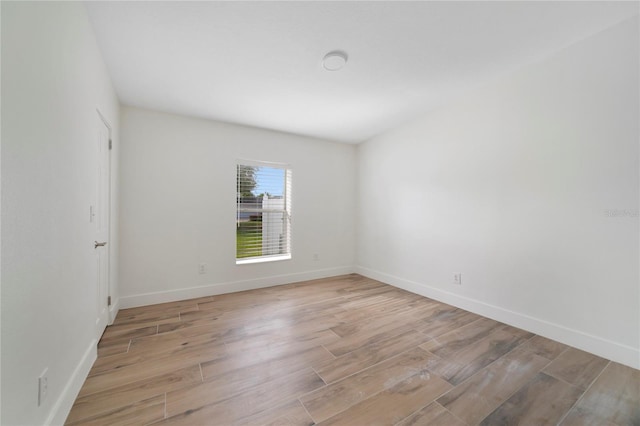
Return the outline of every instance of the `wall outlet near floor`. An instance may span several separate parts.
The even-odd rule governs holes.
[[[319,254],[315,253],[314,255],[313,253],[313,259],[314,261],[318,261],[319,259]]]
[[[453,278],[453,283],[457,285],[461,285],[462,283],[462,274],[460,273],[454,273]]]
[[[42,405],[46,399],[48,392],[48,368],[46,368],[39,377],[38,380],[38,406]]]
[[[207,272],[207,268],[206,264],[202,263],[198,265],[198,273],[201,274],[205,274]]]

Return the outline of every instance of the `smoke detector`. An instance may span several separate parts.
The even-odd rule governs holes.
[[[322,60],[322,64],[325,69],[329,71],[337,71],[341,69],[345,66],[348,59],[346,52],[335,50],[337,51],[332,51],[326,54]]]

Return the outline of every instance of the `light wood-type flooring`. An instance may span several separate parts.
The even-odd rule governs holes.
[[[66,424],[142,425],[147,424],[216,425],[447,425],[640,425],[640,371],[478,315],[354,274],[257,290],[122,310],[99,342],[98,357],[72,408]]]

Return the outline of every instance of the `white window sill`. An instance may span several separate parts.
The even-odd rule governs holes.
[[[279,255],[265,256],[250,258],[236,259],[236,265],[252,264],[278,261],[289,260],[291,259],[291,254],[286,254],[284,255]]]

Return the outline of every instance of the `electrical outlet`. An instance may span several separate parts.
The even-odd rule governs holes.
[[[319,260],[319,256],[316,252],[314,255],[313,253],[313,259],[314,261],[318,261]]]
[[[459,285],[463,284],[462,283],[462,274],[460,273],[454,273],[453,278],[453,280],[454,284]]]
[[[199,274],[205,274],[206,272],[206,264],[202,263],[200,264],[199,265],[198,270]]]
[[[48,392],[48,368],[46,368],[39,377],[38,380],[38,406],[42,405],[46,399]]]

